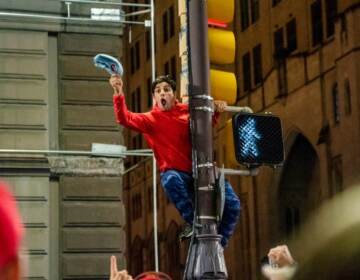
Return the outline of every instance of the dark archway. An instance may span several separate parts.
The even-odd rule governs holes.
[[[283,169],[278,191],[278,207],[279,229],[281,234],[281,238],[287,238],[292,236],[297,230],[299,226],[306,218],[315,205],[314,191],[312,189],[313,186],[318,185],[316,181],[318,176],[314,176],[318,171],[318,158],[315,150],[310,143],[302,134],[298,134],[295,139],[287,156]]]

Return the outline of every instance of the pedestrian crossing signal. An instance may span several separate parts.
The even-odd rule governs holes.
[[[236,159],[240,164],[251,165],[279,165],[283,163],[284,159],[284,149],[281,122],[279,118],[275,116],[267,114],[257,114],[239,113],[234,115],[232,119],[234,140]]]

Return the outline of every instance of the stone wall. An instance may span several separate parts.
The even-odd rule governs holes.
[[[111,94],[106,73],[93,67],[92,57],[98,53],[107,53],[118,57],[122,57],[122,26],[116,23],[71,21],[60,19],[18,16],[19,13],[64,17],[66,13],[65,3],[57,0],[35,0],[30,2],[21,0],[5,1],[0,2],[0,9],[12,15],[0,15],[0,149],[29,150],[42,150],[39,154],[20,153],[12,154],[0,152],[0,177],[10,183],[16,196],[26,229],[26,237],[23,252],[29,259],[29,269],[26,276],[32,279],[72,279],[107,278],[109,255],[114,254],[119,257],[120,268],[125,266],[125,211],[122,196],[122,159],[69,156],[48,157],[45,150],[91,150],[91,143],[123,144],[122,130],[114,123]],[[90,5],[71,4],[74,16],[89,16]]]

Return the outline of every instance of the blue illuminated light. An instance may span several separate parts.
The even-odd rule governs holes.
[[[259,152],[258,143],[259,142],[261,138],[261,134],[257,131],[256,127],[256,123],[255,119],[251,118],[248,118],[238,129],[238,135],[243,144],[240,150],[242,157],[257,157],[259,156]]]

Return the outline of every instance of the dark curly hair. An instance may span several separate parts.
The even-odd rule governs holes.
[[[171,87],[174,92],[176,91],[176,83],[169,74],[164,76],[160,76],[155,79],[152,83],[151,88],[152,93],[154,94],[154,91],[157,84],[164,82],[168,83]]]

